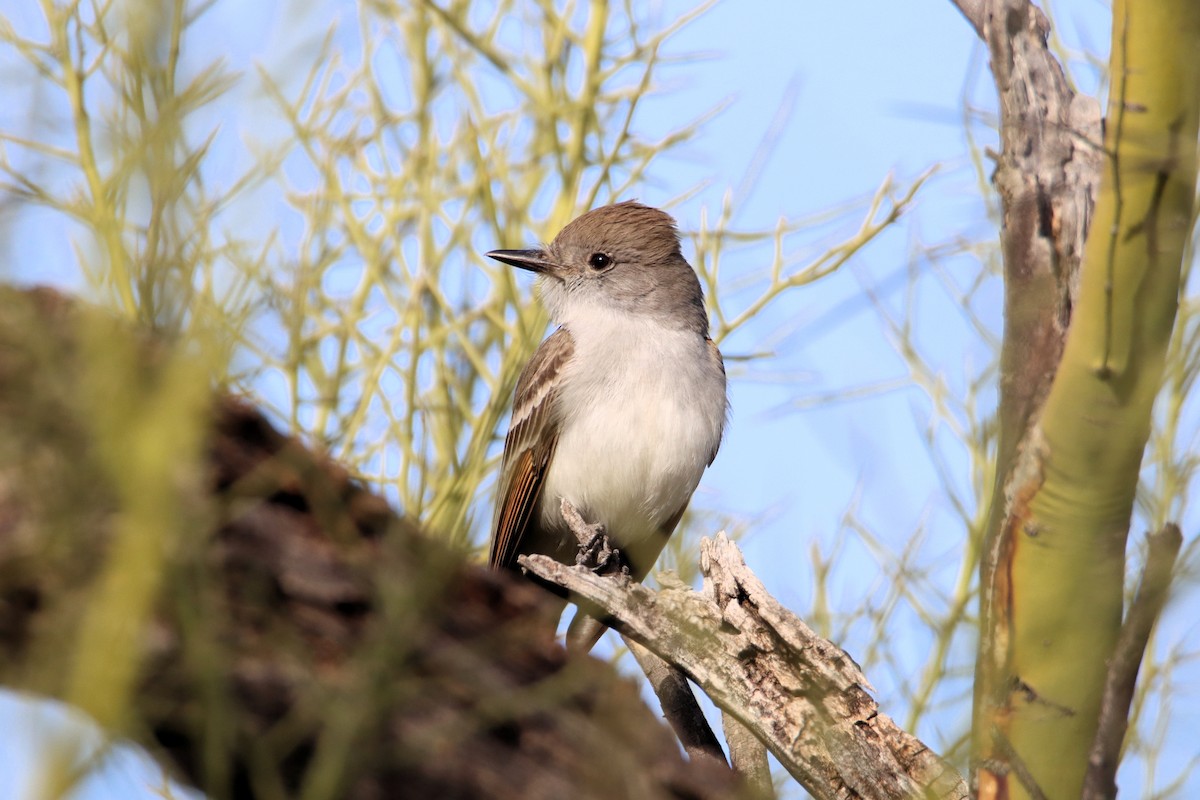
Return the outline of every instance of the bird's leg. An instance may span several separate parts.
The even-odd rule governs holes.
[[[561,502],[561,512],[565,522],[576,538],[579,546],[576,558],[576,565],[585,567],[600,574],[627,570],[620,556],[620,551],[613,547],[609,541],[605,527],[602,523],[587,523],[577,509],[564,497]]]

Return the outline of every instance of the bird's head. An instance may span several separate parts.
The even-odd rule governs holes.
[[[539,274],[543,298],[553,318],[562,323],[573,317],[576,310],[606,308],[629,315],[648,315],[671,327],[694,328],[707,334],[707,316],[704,309],[702,289],[694,272],[682,255],[675,222],[666,212],[631,201],[593,209],[570,222],[547,247],[534,249],[491,251],[489,257]]]

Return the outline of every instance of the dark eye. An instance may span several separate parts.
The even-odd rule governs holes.
[[[603,270],[611,265],[612,260],[607,254],[598,252],[593,254],[588,258],[588,263],[591,268],[597,271]]]

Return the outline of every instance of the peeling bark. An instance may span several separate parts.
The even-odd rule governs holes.
[[[1078,796],[1098,718],[1106,661],[1113,652],[1121,616],[1125,545],[1138,474],[1177,300],[1179,270],[1195,184],[1197,16],[1195,6],[1187,2],[1141,5],[1119,2],[1114,7],[1113,64],[1114,85],[1103,149],[1095,103],[1074,94],[1046,43],[1049,30],[1045,16],[1027,0],[957,0],[956,4],[985,40],[999,97],[1002,150],[993,180],[1003,206],[1002,246],[1005,274],[1005,337],[1001,357],[998,460],[981,566],[981,634],[976,673],[972,777],[980,798]]]
[[[1002,201],[1003,221],[1001,236],[1005,282],[1005,335],[1001,353],[999,435],[995,486],[981,562],[981,635],[976,669],[975,714],[977,721],[999,713],[1009,692],[1012,590],[1010,569],[1020,533],[1033,525],[1027,505],[1040,485],[1042,443],[1031,424],[1044,402],[1060,361],[1077,291],[1077,278],[1101,166],[1099,105],[1074,94],[1047,43],[1049,24],[1043,13],[1026,0],[995,0],[958,5],[988,45],[992,72],[999,96],[1001,149],[993,181]],[[975,725],[972,752],[975,764],[995,762],[994,739],[987,724]],[[993,791],[986,780],[975,787],[984,797]]]
[[[899,728],[868,695],[869,683],[851,657],[831,642],[821,638],[770,595],[746,565],[738,548],[722,533],[715,539],[701,542],[701,568],[706,583],[702,594],[660,575],[663,588],[659,593],[627,579],[603,577],[538,556],[522,558],[522,564],[540,578],[567,589],[621,634],[636,641],[681,669],[724,711],[754,733],[789,772],[818,800],[859,798],[886,799],[920,797],[966,800],[968,788],[955,771],[920,741]]]

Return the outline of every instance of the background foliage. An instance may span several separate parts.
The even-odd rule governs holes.
[[[744,133],[749,165],[735,187],[673,182],[723,98],[710,96],[680,112],[670,99],[704,61],[679,43],[707,9],[606,2],[332,3],[290,10],[278,33],[243,53],[223,47],[222,26],[264,24],[258,13],[217,2],[52,3],[4,11],[0,66],[13,102],[0,123],[1,238],[12,278],[51,278],[201,350],[217,380],[256,397],[292,430],[325,448],[438,535],[466,549],[483,543],[502,425],[518,370],[545,332],[546,319],[523,281],[479,254],[547,239],[576,212],[630,196],[671,207],[681,221],[735,385],[735,436],[755,443],[750,453],[731,440],[722,456],[732,474],[751,457],[776,470],[794,462],[763,445],[796,450],[813,440],[751,432],[785,416],[803,426],[849,425],[849,433],[827,435],[811,463],[840,448],[838,471],[850,473],[854,491],[824,492],[798,471],[795,502],[824,508],[801,517],[701,492],[687,529],[707,534],[723,523],[751,531],[764,560],[783,552],[786,566],[763,577],[804,616],[854,654],[882,691],[884,707],[947,756],[965,758],[975,617],[976,566],[993,454],[999,276],[988,148],[994,140],[987,75],[978,56],[968,63],[955,116],[964,144],[937,163],[911,164],[902,179],[879,173],[872,185],[837,186],[836,201],[807,216],[749,218],[740,210],[799,154],[783,149],[784,129],[839,125],[839,108],[791,116],[782,108],[771,127]],[[1172,608],[1144,672],[1124,786],[1150,796],[1187,792],[1195,756],[1171,746],[1194,699],[1196,632],[1181,610],[1195,596],[1198,556],[1189,538]],[[1196,478],[1197,303],[1191,287],[1183,303],[1138,500],[1136,527],[1195,519],[1187,500]],[[148,444],[113,456],[112,475],[150,470],[170,445],[147,426]],[[1077,81],[1102,91],[1104,54],[1058,44]],[[851,131],[845,152],[816,153],[820,159],[855,159],[855,147],[888,151],[888,135],[863,143]],[[115,371],[119,353],[95,347],[96,374]],[[687,575],[694,557],[676,549],[667,560]],[[881,238],[886,256],[863,249]],[[850,28],[837,38],[871,36]],[[773,409],[766,419],[742,409]],[[904,63],[876,67],[904,74]]]

